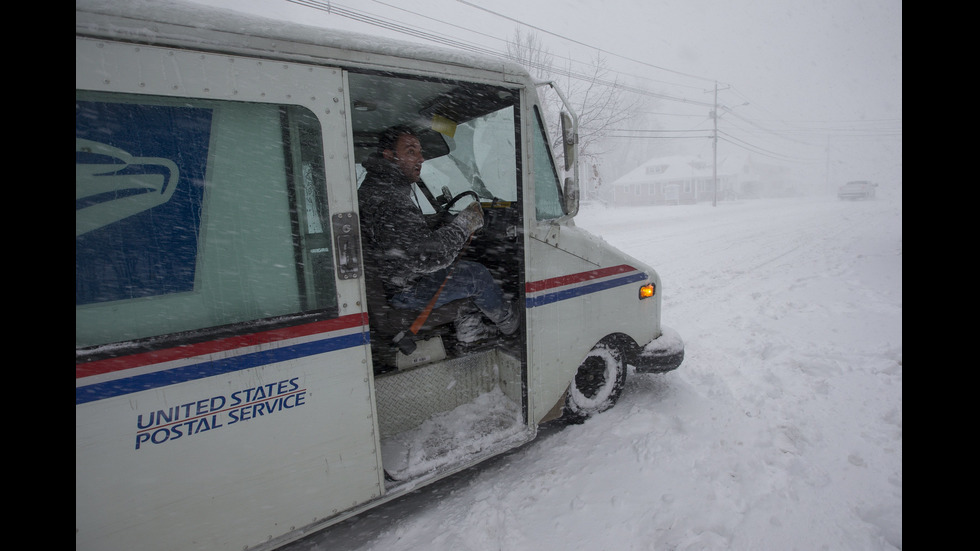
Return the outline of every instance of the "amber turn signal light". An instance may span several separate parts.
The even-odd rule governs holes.
[[[653,283],[650,283],[640,287],[639,292],[639,296],[640,300],[654,296],[655,292],[655,287]]]

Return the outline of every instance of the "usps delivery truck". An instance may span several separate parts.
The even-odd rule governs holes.
[[[76,550],[274,549],[530,441],[541,423],[555,419],[579,422],[614,405],[628,372],[665,372],[679,367],[685,350],[681,337],[661,323],[662,284],[655,271],[574,225],[579,199],[575,154],[578,123],[570,109],[562,113],[563,133],[553,152],[539,93],[558,91],[510,61],[168,2],[76,0]],[[522,305],[519,335],[472,344],[455,342],[452,311],[433,310],[414,331],[422,313],[391,308],[362,252],[357,195],[364,159],[376,148],[379,132],[395,124],[409,124],[420,133],[426,160],[416,200],[434,224],[469,201],[480,201],[487,222],[460,256],[487,264],[509,298]]]

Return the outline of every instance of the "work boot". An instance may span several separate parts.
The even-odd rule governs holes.
[[[521,319],[520,312],[516,305],[513,303],[508,304],[505,316],[499,321],[496,324],[497,330],[498,328],[503,335],[510,335],[516,332],[520,324]]]
[[[454,320],[457,341],[464,343],[471,343],[490,338],[496,336],[498,332],[496,327],[483,322],[482,317],[478,311],[477,313],[462,314]]]

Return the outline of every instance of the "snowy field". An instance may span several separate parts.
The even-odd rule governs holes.
[[[617,209],[585,205],[576,223],[659,270],[665,292],[663,323],[677,330],[686,342],[686,359],[677,371],[659,375],[632,375],[617,406],[579,426],[545,427],[530,444],[289,546],[290,550],[465,551],[788,550],[869,551],[902,549],[902,190],[881,185],[877,201],[839,201],[835,197],[771,199],[685,206]]]

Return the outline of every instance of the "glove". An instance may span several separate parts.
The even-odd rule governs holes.
[[[479,202],[473,202],[458,214],[452,222],[458,225],[469,235],[483,227],[484,223],[483,211]]]

